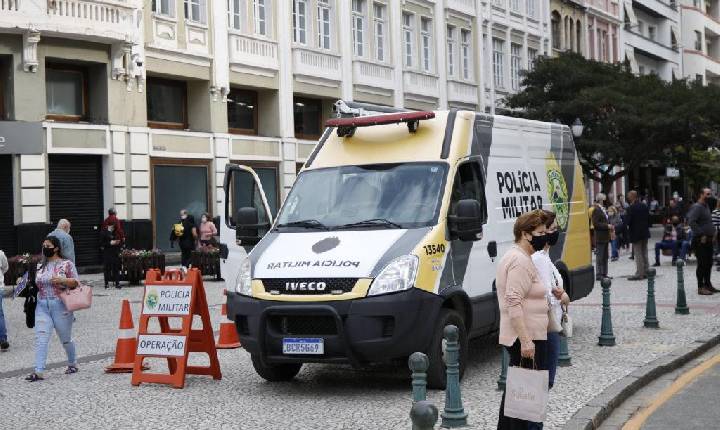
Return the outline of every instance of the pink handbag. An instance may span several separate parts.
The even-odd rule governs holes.
[[[60,298],[65,305],[68,311],[72,312],[85,309],[90,308],[92,303],[92,288],[87,285],[80,284],[74,289],[67,289],[60,293]]]

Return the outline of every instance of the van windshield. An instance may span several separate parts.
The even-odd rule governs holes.
[[[403,164],[382,164],[359,166],[346,166],[305,171],[299,175],[278,217],[276,228],[292,228],[335,230],[359,228],[371,229],[392,228],[414,228],[435,225],[441,203],[441,196],[447,172],[447,165],[443,163],[407,163]]]

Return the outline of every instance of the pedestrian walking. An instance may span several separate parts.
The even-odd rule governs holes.
[[[180,221],[174,225],[170,235],[170,239],[171,247],[173,247],[174,242],[177,241],[181,252],[181,265],[186,268],[190,266],[192,252],[195,247],[195,245],[198,235],[193,215],[189,214],[185,208],[180,211]]]
[[[3,306],[4,288],[5,287],[4,280],[5,275],[9,269],[9,264],[6,256],[2,250],[0,250],[0,351],[7,351],[10,345],[9,346],[6,322],[4,316]]]
[[[647,278],[647,270],[649,269],[647,244],[650,237],[649,225],[650,227],[650,216],[648,206],[639,200],[637,191],[633,190],[628,193],[628,200],[631,204],[626,211],[626,221],[629,239],[632,244],[633,255],[636,266],[636,271],[634,275],[627,278],[632,281],[642,280]]]
[[[718,270],[720,270],[720,263],[717,262],[718,258],[716,257],[720,256],[720,200],[717,200],[716,205],[715,203],[715,208],[712,213],[712,219],[713,225],[716,229],[715,240],[715,245],[716,265],[718,266]]]
[[[54,236],[48,236],[42,244],[43,259],[36,273],[35,283],[38,289],[37,296],[37,305],[35,309],[35,371],[25,378],[29,383],[44,379],[43,373],[45,369],[50,338],[54,329],[59,337],[67,356],[68,364],[65,374],[72,374],[78,371],[76,356],[76,346],[72,336],[72,330],[74,319],[73,312],[68,311],[59,295],[63,290],[76,288],[79,284],[77,271],[74,263],[64,257],[60,240]]]
[[[592,223],[595,234],[596,266],[596,280],[600,280],[608,276],[608,255],[609,244],[611,237],[612,225],[609,224],[608,215],[604,206],[607,197],[602,193],[598,193],[595,198],[594,208],[592,212]]]
[[[617,206],[612,205],[607,208],[608,218],[608,222],[612,228],[610,237],[611,253],[611,261],[617,261],[619,258],[619,250],[621,243],[621,234],[623,222]]]
[[[713,252],[713,241],[715,234],[715,227],[713,226],[711,213],[708,203],[712,196],[710,188],[704,188],[700,193],[697,202],[691,206],[687,213],[688,223],[693,234],[693,239],[692,248],[697,260],[696,274],[698,285],[698,294],[703,295],[710,295],[719,291],[712,286],[711,279]]]
[[[61,244],[63,250],[63,254],[65,258],[69,260],[74,264],[76,263],[73,238],[70,235],[70,231],[71,223],[66,219],[59,219],[56,229],[49,233],[47,237],[52,236],[57,237]]]
[[[111,224],[105,226],[101,232],[101,246],[103,257],[103,262],[104,284],[105,289],[109,288],[110,282],[114,283],[116,289],[120,289],[119,276],[121,262],[120,258],[120,254],[123,241],[118,231],[119,229],[116,224]]]
[[[546,218],[542,210],[533,210],[518,217],[513,228],[515,243],[504,255],[498,265],[496,275],[497,294],[500,312],[500,321],[499,342],[508,352],[510,359],[509,366],[520,366],[523,359],[533,363],[533,367],[538,370],[548,370],[547,355],[548,305],[546,295],[546,289],[531,258],[532,254],[543,249],[546,242]],[[497,429],[509,429],[528,428],[528,421],[504,416],[505,391],[502,396]]]
[[[549,211],[545,211],[546,221],[546,244],[543,249],[532,254],[532,260],[546,289],[546,296],[552,312],[547,316],[555,319],[556,324],[548,323],[547,343],[549,379],[549,387],[553,388],[558,362],[560,343],[560,333],[551,329],[559,327],[562,319],[562,305],[569,305],[569,296],[565,293],[563,279],[550,257],[550,248],[556,244],[559,238],[560,231],[556,222],[556,213]]]
[[[201,216],[201,222],[199,228],[200,240],[200,244],[204,246],[212,245],[215,241],[214,238],[218,233],[217,229],[214,223],[207,213],[203,213]]]

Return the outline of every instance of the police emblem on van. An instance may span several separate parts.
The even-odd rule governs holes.
[[[337,247],[341,243],[338,237],[332,236],[334,237],[328,237],[321,240],[315,243],[312,247],[312,251],[317,254],[323,253],[331,250]]]
[[[557,163],[553,157],[548,163],[547,173],[548,183],[548,197],[553,209],[556,214],[556,220],[559,227],[563,230],[567,229],[569,218],[569,198],[566,183]]]

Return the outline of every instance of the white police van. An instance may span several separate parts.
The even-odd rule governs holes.
[[[441,347],[443,328],[452,323],[460,328],[461,372],[467,361],[467,339],[497,331],[499,314],[494,284],[495,261],[513,242],[512,227],[517,215],[536,208],[554,209],[562,233],[552,255],[565,280],[566,288],[574,300],[590,293],[594,282],[583,179],[569,128],[560,125],[465,111],[398,112],[331,119],[274,221],[257,176],[249,167],[228,165],[225,176],[225,213],[220,222],[224,273],[228,284],[228,315],[233,322],[258,374],[271,382],[292,379],[306,362],[347,363],[357,366],[406,358],[415,350],[429,355],[428,383],[432,388],[445,386]]]

